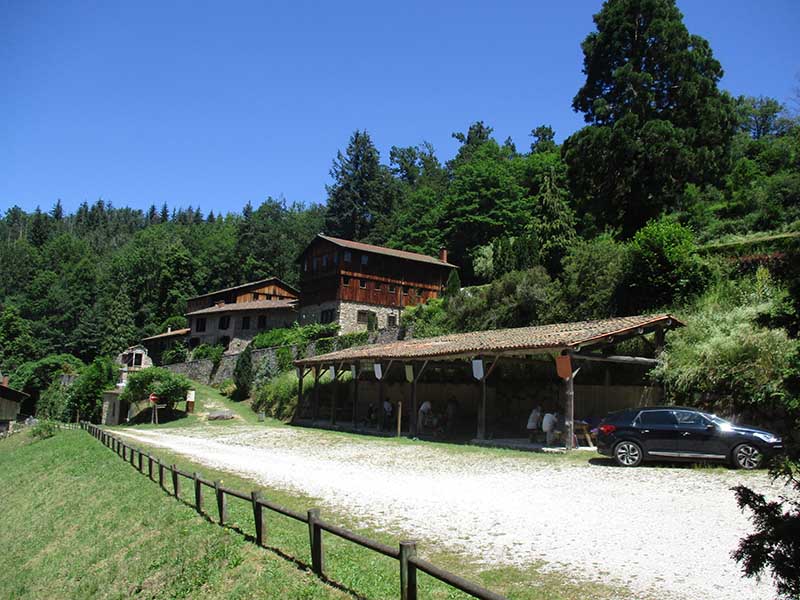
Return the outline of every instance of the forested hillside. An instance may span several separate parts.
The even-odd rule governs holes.
[[[796,246],[791,235],[747,251],[747,239],[757,233],[800,232],[800,122],[791,108],[752,89],[752,97],[734,97],[719,87],[723,71],[707,41],[689,32],[672,0],[622,1],[604,6],[583,44],[585,81],[568,107],[585,115],[586,125],[557,145],[554,131],[531,114],[531,140],[494,139],[490,114],[452,135],[461,143],[455,156],[440,157],[429,143],[393,148],[382,158],[367,130],[356,130],[334,159],[326,198],[312,206],[271,198],[223,215],[190,207],[152,206],[146,211],[113,206],[113,199],[98,200],[66,215],[59,200],[42,198],[42,209],[30,214],[13,205],[0,221],[0,367],[5,373],[53,353],[69,353],[84,362],[114,354],[142,337],[184,324],[185,300],[193,295],[270,275],[298,283],[298,253],[317,232],[432,254],[445,246],[469,289],[409,313],[405,322],[415,322],[417,335],[608,316],[666,308],[715,313],[711,293],[724,305],[753,307],[736,322],[797,335],[796,295],[786,287],[797,286]],[[745,242],[741,254],[755,254],[749,262],[721,259],[703,247],[725,241]],[[790,349],[784,360],[770,368],[786,370],[794,345],[785,333],[777,333],[773,356]]]

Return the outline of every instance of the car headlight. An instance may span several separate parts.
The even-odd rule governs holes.
[[[781,438],[767,433],[754,433],[754,436],[758,438],[767,443],[776,443],[781,441]]]

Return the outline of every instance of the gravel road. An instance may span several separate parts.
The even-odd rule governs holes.
[[[562,464],[517,452],[456,452],[426,443],[400,445],[378,440],[319,434],[311,430],[255,427],[207,427],[167,431],[129,430],[122,435],[150,445],[166,448],[212,467],[231,471],[269,486],[303,493],[322,500],[322,508],[344,511],[366,525],[420,540],[424,547],[439,545],[459,552],[484,554],[486,564],[523,566],[543,561],[553,569],[573,571],[596,581],[627,586],[638,595],[678,599],[757,600],[775,597],[771,583],[743,579],[729,554],[751,526],[736,506],[731,487],[742,482],[774,497],[783,490],[770,486],[766,477],[752,476],[733,471],[665,467],[628,469],[592,464]]]

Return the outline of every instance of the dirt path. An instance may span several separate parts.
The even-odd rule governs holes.
[[[736,506],[731,487],[742,482],[774,495],[780,490],[768,486],[765,477],[749,477],[733,471],[714,471],[686,468],[647,467],[629,470],[611,466],[560,464],[521,454],[452,452],[425,443],[402,445],[367,439],[318,435],[311,430],[251,427],[225,428],[206,427],[169,432],[136,430],[125,433],[129,438],[169,449],[215,468],[228,470],[270,486],[297,491],[324,500],[331,509],[346,512],[367,525],[421,540],[427,546],[438,544],[460,552],[483,553],[487,564],[524,566],[542,560],[555,568],[570,570],[597,581],[624,585],[637,592],[660,598],[738,600],[744,598],[765,600],[774,596],[771,585],[741,578],[730,553],[751,526]]]

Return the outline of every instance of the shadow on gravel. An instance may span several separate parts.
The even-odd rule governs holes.
[[[685,470],[710,469],[718,469],[731,470],[730,466],[722,462],[712,462],[670,461],[660,461],[656,462],[645,462],[634,468],[637,469],[661,469],[668,468]],[[588,460],[589,464],[594,466],[615,467],[622,469],[627,467],[619,467],[613,459],[605,457],[595,457]]]

